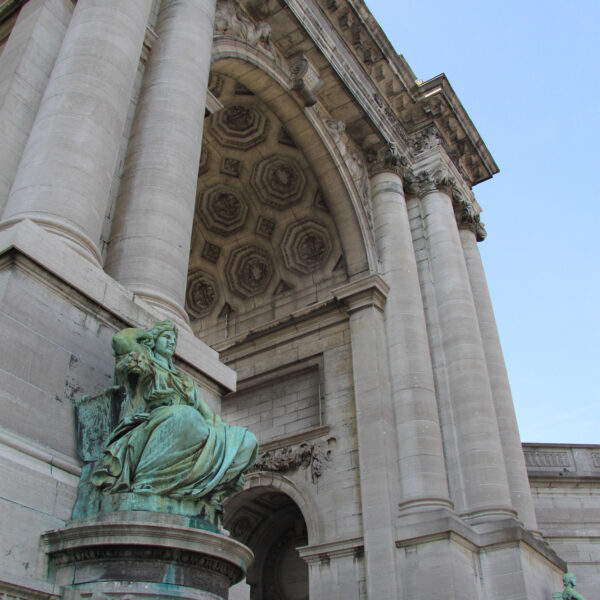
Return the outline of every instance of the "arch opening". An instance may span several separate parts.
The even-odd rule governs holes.
[[[230,596],[231,600],[309,600],[308,566],[299,555],[297,549],[308,544],[307,524],[301,511],[292,498],[278,490],[266,487],[260,487],[244,491],[230,500],[226,511],[224,525],[235,539],[250,547],[255,556],[255,561],[248,571],[245,583],[234,588]]]

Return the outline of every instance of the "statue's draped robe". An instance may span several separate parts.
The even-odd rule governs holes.
[[[107,492],[129,492],[141,494],[154,494],[173,498],[197,500],[201,498],[230,493],[241,484],[243,472],[255,462],[257,450],[256,437],[245,428],[226,424],[219,415],[213,414],[201,398],[197,386],[190,377],[171,367],[165,368],[148,355],[134,354],[145,359],[146,373],[139,376],[137,396],[128,395],[121,412],[121,421],[107,441],[104,455],[93,475],[93,483]],[[117,359],[116,383],[125,383],[131,372],[124,364],[131,363],[131,355]]]

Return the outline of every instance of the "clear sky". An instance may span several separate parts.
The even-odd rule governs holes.
[[[599,275],[600,171],[600,3],[591,0],[535,2],[531,0],[494,2],[482,0],[365,0],[398,53],[403,55],[419,79],[426,80],[444,71],[499,166],[500,174],[474,188],[489,237],[480,246],[508,369],[522,438],[526,442],[600,443],[600,279]]]

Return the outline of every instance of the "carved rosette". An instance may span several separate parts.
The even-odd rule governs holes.
[[[188,279],[186,295],[186,309],[189,315],[193,318],[201,318],[209,314],[213,309],[217,302],[218,297],[217,286],[211,275],[199,269],[192,269],[188,275]]]
[[[286,267],[300,274],[310,274],[324,265],[332,250],[332,243],[327,227],[313,220],[306,218],[289,225],[281,242],[281,248]]]
[[[274,271],[273,261],[268,252],[257,246],[249,244],[238,248],[231,253],[226,268],[226,276],[229,287],[233,293],[244,298],[252,297],[264,292],[272,279]]]
[[[235,104],[227,107],[215,113],[210,120],[210,130],[223,146],[246,150],[265,140],[268,120],[256,106]]]
[[[206,228],[210,230],[225,236],[229,235],[241,229],[244,225],[248,211],[248,206],[246,201],[238,190],[227,186],[217,185],[208,189],[203,193],[197,208],[198,214]]]
[[[287,208],[301,200],[306,184],[306,177],[295,160],[282,156],[272,155],[257,163],[253,170],[251,182],[261,202],[280,210]]]

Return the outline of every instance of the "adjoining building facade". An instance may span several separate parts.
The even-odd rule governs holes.
[[[72,403],[83,393],[97,393],[112,383],[110,340],[115,331],[169,317],[179,325],[178,366],[197,380],[207,402],[231,424],[245,425],[259,437],[260,457],[243,490],[228,502],[225,527],[255,552],[255,564],[231,598],[274,599],[551,599],[568,564],[578,577],[578,591],[590,598],[600,586],[599,447],[526,447],[527,466],[519,437],[509,385],[477,243],[486,237],[472,188],[497,173],[497,166],[444,75],[422,82],[392,47],[362,0],[78,0],[6,0],[0,4],[0,216],[2,353],[0,455],[0,592],[8,598],[59,598],[39,536],[69,521],[81,468],[76,449]]]

